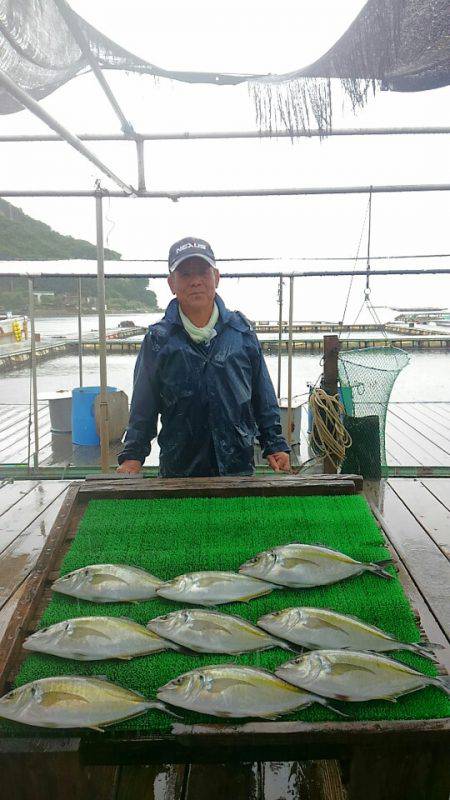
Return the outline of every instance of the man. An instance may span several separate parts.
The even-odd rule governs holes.
[[[264,455],[274,471],[289,471],[289,448],[282,434],[278,404],[258,340],[247,319],[239,312],[230,312],[216,293],[219,277],[213,251],[206,241],[189,237],[175,243],[169,251],[169,285],[176,298],[171,301],[162,320],[149,327],[136,362],[130,418],[123,449],[118,458],[120,473],[137,473],[150,451],[150,443],[157,434],[157,417],[161,414],[161,430],[158,437],[160,448],[160,476],[165,477],[180,477],[226,475],[251,475],[254,471],[253,448],[255,436],[259,439]]]

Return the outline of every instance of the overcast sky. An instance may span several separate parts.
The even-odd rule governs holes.
[[[72,0],[72,7],[105,34],[138,55],[165,68],[243,72],[283,72],[304,66],[323,54],[345,30],[364,4],[361,0],[245,0],[189,0],[126,0]],[[146,148],[148,189],[178,189],[313,186],[394,183],[450,183],[449,136],[405,137],[396,136],[320,140],[236,141],[147,143]],[[186,200],[177,202],[133,199],[105,202],[108,245],[120,251],[124,258],[164,258],[171,242],[190,233],[210,240],[218,257],[257,256],[355,256],[367,203],[367,197],[322,197]],[[106,76],[136,131],[234,130],[255,128],[254,110],[246,85],[231,87],[190,85],[107,71]],[[423,194],[376,196],[373,202],[373,254],[449,252],[449,193]],[[2,144],[0,148],[0,189],[17,188],[91,188],[98,172],[65,144]],[[423,93],[378,93],[355,117],[337,89],[333,124],[347,127],[425,125],[450,125],[450,87]],[[73,80],[42,102],[44,107],[73,132],[119,132],[119,124],[91,74]],[[93,200],[16,199],[12,201],[61,232],[95,241],[95,225]],[[125,180],[136,184],[134,145],[88,143],[93,150]],[[1,117],[2,133],[34,133],[45,127],[27,111]],[[104,186],[114,188],[105,178]]]

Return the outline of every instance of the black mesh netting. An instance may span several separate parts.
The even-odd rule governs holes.
[[[450,1],[445,0],[369,0],[350,27],[328,52],[311,65],[284,75],[229,74],[214,72],[195,72],[166,70],[135,56],[112,41],[69,9],[69,18],[78,26],[100,68],[127,70],[194,83],[235,84],[245,81],[249,82],[257,113],[259,125],[263,128],[278,127],[293,131],[311,128],[314,122],[324,134],[331,128],[332,116],[331,78],[338,78],[355,108],[365,103],[370,88],[376,90],[379,86],[398,91],[416,91],[450,84]],[[0,0],[0,67],[23,89],[39,100],[72,78],[89,69],[89,61],[80,49],[60,10],[65,0]],[[22,106],[5,92],[0,90],[0,114],[21,110]],[[142,24],[137,16],[127,15],[127,25]]]
[[[345,408],[348,415],[354,417],[364,417],[375,416],[379,418],[380,447],[381,463],[386,464],[385,443],[385,433],[386,417],[389,400],[395,381],[399,373],[409,362],[409,355],[399,348],[389,347],[376,347],[374,348],[358,349],[340,353],[338,357],[339,380],[343,393]]]

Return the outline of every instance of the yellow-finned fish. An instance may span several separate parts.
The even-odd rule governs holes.
[[[441,645],[429,645],[425,643],[404,643],[377,627],[366,623],[355,617],[336,612],[327,608],[293,607],[266,614],[258,620],[257,625],[275,636],[280,637],[307,649],[336,649],[367,650],[377,652],[386,652],[396,650],[410,650],[433,660],[432,649],[440,649]]]
[[[386,657],[371,653],[355,651],[333,650],[317,650],[299,657],[278,667],[275,671],[279,677],[307,691],[315,692],[326,697],[344,701],[393,700],[400,696],[428,686],[434,686],[449,693],[448,681],[444,678],[427,676],[402,663]]]
[[[153,707],[170,713],[162,703],[148,701],[141,695],[101,678],[74,676],[60,676],[40,679],[17,688],[0,698],[0,717],[24,724],[48,728],[88,728],[101,731],[101,727],[142,714]]]
[[[146,626],[158,635],[196,652],[234,654],[264,650],[276,647],[292,650],[292,645],[271,636],[243,618],[207,609],[184,609],[151,619]]]
[[[169,682],[157,691],[158,699],[179,707],[218,717],[231,717],[238,718],[253,717],[274,719],[300,708],[304,708],[315,702],[325,705],[329,704],[326,700],[313,694],[297,689],[269,672],[251,667],[235,665],[213,665],[196,669],[184,674]]]
[[[261,553],[252,558],[240,567],[239,572],[259,579],[266,580],[279,585],[292,588],[306,588],[330,584],[366,572],[388,579],[393,577],[380,566],[388,562],[370,563],[360,562],[341,552],[322,546],[297,543],[290,543]]]
[[[125,618],[93,616],[91,617],[81,617],[63,621],[37,631],[24,641],[23,646],[26,650],[45,653],[69,659],[88,661],[108,659],[129,659],[169,649],[175,650],[180,649],[174,642],[164,640],[144,626]]]
[[[254,598],[268,594],[277,587],[270,583],[255,579],[238,573],[214,571],[186,573],[162,584],[157,590],[157,595],[179,602],[196,604],[206,606],[212,606],[235,602],[247,602]]]
[[[81,599],[99,603],[120,602],[134,602],[147,600],[156,596],[156,589],[164,583],[158,578],[138,567],[118,564],[97,564],[86,566],[66,574],[55,581],[50,588],[54,591]]]

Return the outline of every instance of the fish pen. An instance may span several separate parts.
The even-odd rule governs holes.
[[[73,661],[41,653],[27,653],[21,646],[27,635],[65,619],[102,613],[115,618],[125,616],[145,625],[150,618],[173,611],[181,605],[162,597],[143,602],[100,605],[50,592],[49,585],[60,575],[94,562],[134,563],[166,580],[194,569],[238,569],[239,565],[265,548],[283,544],[301,534],[301,540],[340,550],[364,563],[394,557],[394,564],[387,567],[389,579],[367,574],[327,586],[308,589],[283,589],[247,602],[221,606],[221,610],[255,623],[262,614],[297,605],[336,609],[386,629],[405,642],[436,641],[436,629],[446,624],[432,596],[418,596],[412,589],[413,560],[407,553],[400,556],[388,534],[377,522],[361,493],[362,479],[351,475],[274,479],[239,478],[95,481],[72,485],[41,554],[32,571],[26,591],[12,615],[0,646],[0,686],[2,692],[52,675],[106,676],[113,682],[154,699],[158,687],[191,669],[230,662],[273,671],[296,654],[279,649],[230,656],[168,651],[128,661]],[[0,720],[0,758],[5,785],[31,765],[43,781],[33,785],[33,800],[44,797],[48,786],[60,786],[51,797],[67,797],[63,777],[67,768],[81,786],[89,773],[91,797],[102,785],[102,796],[109,797],[109,789],[138,777],[144,765],[171,764],[173,772],[182,771],[187,763],[228,763],[240,766],[248,762],[332,759],[350,800],[363,796],[371,763],[380,766],[371,776],[371,797],[379,797],[387,780],[395,798],[401,785],[411,787],[410,797],[418,797],[417,786],[433,786],[432,798],[445,800],[449,789],[447,766],[449,701],[441,690],[432,686],[390,702],[333,702],[345,717],[317,704],[277,721],[222,721],[190,711],[175,720],[158,709],[106,728],[103,733],[90,731],[53,731]],[[420,654],[396,651],[394,658],[430,677],[439,675],[439,666]]]
[[[216,793],[218,800],[263,800],[271,764],[291,761],[312,780],[305,790],[344,800],[448,800],[449,704],[445,671],[449,664],[449,632],[447,539],[436,531],[446,532],[450,502],[432,483],[409,486],[417,508],[405,519],[406,506],[397,486],[385,488],[395,524],[391,529],[375,504],[364,499],[362,478],[358,474],[190,479],[114,479],[110,465],[105,297],[104,204],[108,198],[176,201],[193,198],[279,197],[364,195],[385,194],[438,192],[447,198],[450,183],[398,184],[152,191],[146,185],[145,142],[159,140],[382,136],[448,135],[450,127],[331,129],[329,63],[324,80],[309,76],[304,92],[298,78],[286,102],[278,95],[274,76],[173,73],[175,79],[231,84],[250,78],[263,81],[256,93],[261,131],[138,134],[126,118],[102,72],[103,66],[116,65],[115,44],[91,28],[61,0],[55,2],[66,24],[67,51],[80,58],[66,70],[91,69],[120,122],[122,134],[79,134],[69,131],[36,101],[52,87],[18,86],[16,55],[10,74],[0,69],[0,87],[10,110],[26,108],[54,132],[48,135],[0,136],[0,142],[66,142],[118,188],[108,191],[98,181],[89,189],[0,189],[0,197],[84,198],[95,213],[99,342],[82,342],[80,290],[78,309],[78,383],[84,384],[82,347],[98,347],[100,358],[99,413],[101,472],[67,486],[56,480],[32,484],[32,477],[61,477],[39,465],[39,405],[36,368],[40,352],[34,327],[33,274],[28,275],[31,323],[30,353],[32,398],[28,423],[35,443],[22,486],[0,481],[0,521],[6,522],[0,578],[5,613],[0,620],[0,760],[4,793],[17,800],[91,800],[191,800]],[[333,610],[377,629],[402,646],[384,668],[396,673],[414,669],[415,692],[388,692],[364,700],[343,690],[331,703],[320,692],[282,718],[259,719],[207,714],[188,706],[153,707],[157,698],[186,672],[199,668],[201,688],[216,688],[207,669],[213,665],[257,669],[271,685],[287,660],[302,663],[303,655],[285,652],[288,645],[241,654],[209,655],[173,648],[135,658],[82,660],[74,642],[72,659],[28,647],[55,624],[71,635],[77,618],[103,615],[117,621],[123,616],[144,625],[181,607],[166,588],[178,575],[220,571],[247,576],[262,550],[276,566],[278,549],[288,546],[309,548],[341,570],[351,564],[354,577],[301,587],[260,581],[260,589],[220,608],[224,615],[236,615],[252,625],[291,606]],[[433,60],[406,73],[385,34],[390,20],[384,14],[371,47],[368,78],[375,86],[380,74],[400,90],[438,87],[443,82],[441,43],[436,26],[429,26]],[[158,585],[150,599],[99,605],[92,596],[58,591],[72,572],[99,588],[105,576],[91,565],[132,565],[153,575]],[[287,423],[290,442],[293,413],[294,293],[297,279],[317,277],[317,271],[267,274],[278,282],[279,304],[278,339],[273,339],[278,357],[278,399],[281,395],[281,353],[287,347]],[[90,728],[63,725],[84,701],[71,688],[94,681],[98,699],[113,684],[140,698],[140,717],[124,712],[112,719],[91,719]],[[89,142],[132,141],[136,154],[136,186],[122,179],[89,148]],[[366,268],[325,273],[365,277],[368,297],[370,280],[380,275],[448,275],[450,269],[372,270],[368,251]],[[291,124],[272,118],[272,108],[291,118],[289,102],[302,93],[313,109],[318,129],[299,124],[305,107]],[[336,67],[356,105],[364,100],[358,85],[361,63],[356,59],[350,79],[341,54]],[[323,388],[332,396],[337,390],[337,350],[328,339]],[[369,671],[348,652],[337,667],[340,678],[351,672],[358,689]],[[127,66],[170,75],[122,50]],[[289,324],[283,332],[283,277],[289,278]],[[438,501],[426,522],[421,504],[427,493]],[[370,31],[371,3],[353,31]],[[298,553],[289,565],[293,570],[305,561]],[[286,690],[298,699],[300,689],[291,682]],[[325,472],[335,472],[335,463],[327,456]],[[417,32],[411,20],[406,14],[408,36]],[[25,724],[45,719],[52,727]],[[48,680],[55,689],[46,691],[39,682]],[[386,51],[379,63],[377,41]],[[225,676],[218,693],[230,687]],[[423,9],[419,17],[424,27],[428,18]]]

